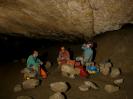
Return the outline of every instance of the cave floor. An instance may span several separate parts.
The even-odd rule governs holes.
[[[110,94],[108,93],[103,89],[105,84],[111,84],[113,83],[113,79],[109,77],[105,77],[101,75],[91,78],[83,78],[77,77],[74,79],[67,78],[62,76],[60,72],[56,67],[52,67],[49,71],[49,75],[47,79],[42,82],[40,86],[34,89],[23,90],[20,92],[15,93],[13,90],[14,86],[17,84],[21,83],[22,79],[22,75],[20,72],[23,66],[18,63],[12,64],[8,64],[8,66],[12,67],[14,67],[9,69],[9,67],[1,69],[0,75],[1,77],[0,85],[1,85],[0,99],[15,99],[17,96],[22,95],[26,95],[31,96],[35,99],[48,99],[50,95],[54,94],[55,93],[50,90],[49,85],[50,83],[58,81],[65,81],[69,83],[71,87],[66,93],[67,99],[82,99],[82,98],[86,99],[90,98],[91,99],[128,99],[132,99],[133,93],[132,95],[133,89],[133,80],[132,78],[133,72],[129,73],[124,73],[119,77],[117,78],[124,78],[124,84],[120,85],[120,91],[113,93]],[[85,92],[82,92],[77,88],[85,81],[87,80],[92,81],[96,83],[100,88],[99,90],[95,90],[91,89],[89,91]]]

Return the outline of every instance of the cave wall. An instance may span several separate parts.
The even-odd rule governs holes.
[[[106,31],[110,31],[120,29],[123,24],[132,23],[133,23],[133,0],[0,0],[0,33],[6,33],[12,35],[20,35],[30,37],[40,38],[57,39],[72,39],[76,37],[79,38],[91,37],[95,35]]]

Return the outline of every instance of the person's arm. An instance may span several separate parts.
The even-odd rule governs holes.
[[[41,66],[43,63],[38,57],[37,59],[37,64],[38,62]]]
[[[83,44],[81,48],[84,50],[86,49],[86,44]]]

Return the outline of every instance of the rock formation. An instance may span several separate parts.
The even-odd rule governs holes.
[[[123,25],[124,24],[129,23],[133,23],[133,0],[0,0],[0,33],[5,33],[11,35],[16,35],[29,37],[50,39],[59,40],[69,40],[81,38],[85,39],[87,37],[91,37],[97,34],[107,31],[115,30],[120,29]]]

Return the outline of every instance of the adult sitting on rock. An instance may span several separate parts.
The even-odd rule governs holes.
[[[60,51],[59,54],[58,59],[57,57],[58,65],[66,64],[69,59],[70,61],[70,55],[68,51],[66,50],[64,46],[62,46]]]
[[[35,73],[35,77],[37,77],[38,78],[40,74],[40,66],[44,64],[43,63],[38,57],[38,51],[34,50],[32,54],[32,55],[29,56],[27,60],[27,67],[30,71],[34,71]]]

